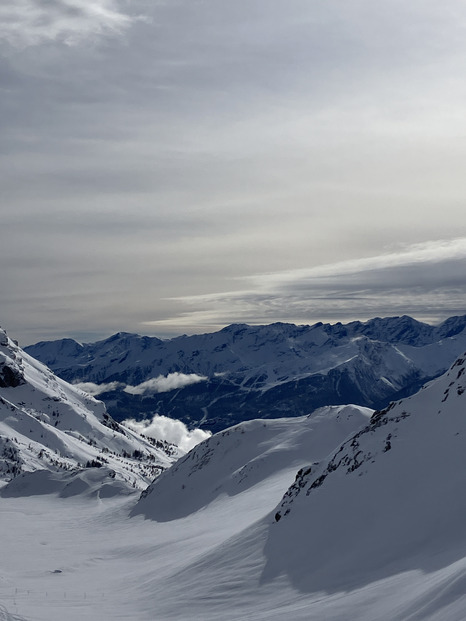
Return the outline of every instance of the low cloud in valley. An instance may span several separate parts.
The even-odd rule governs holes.
[[[156,378],[149,379],[136,386],[131,386],[129,385],[124,388],[124,392],[134,395],[138,395],[158,393],[168,392],[173,390],[178,389],[207,380],[207,377],[202,376],[195,374],[186,374],[175,372],[176,373],[171,373],[166,376],[161,375]]]
[[[138,421],[131,419],[125,420],[122,424],[136,432],[161,441],[166,441],[178,445],[183,452],[187,452],[195,446],[212,435],[210,432],[199,429],[189,430],[183,422],[163,416],[155,415],[152,420]]]

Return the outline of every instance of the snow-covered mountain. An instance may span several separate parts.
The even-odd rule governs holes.
[[[320,463],[313,463],[300,471],[274,515],[277,524],[271,529],[265,551],[268,561],[264,572],[270,578],[278,572],[286,572],[299,588],[335,590],[370,579],[380,579],[398,572],[419,569],[428,574],[448,563],[453,563],[464,557],[466,550],[466,450],[466,353],[454,363],[446,375],[434,381],[412,397],[394,403],[373,415],[369,423],[342,444]],[[304,562],[307,574],[298,571]],[[287,558],[280,557],[286,546]]]
[[[24,352],[0,328],[0,480],[9,480],[19,476],[16,486],[25,483],[24,473],[35,473],[33,477],[48,477],[49,483],[58,478],[43,472],[39,476],[36,471],[46,471],[53,473],[67,472],[67,484],[84,468],[100,468],[99,478],[108,482],[122,481],[133,487],[142,488],[156,475],[171,464],[180,454],[178,447],[166,442],[158,442],[141,436],[113,420],[106,410],[105,405],[77,388],[58,378],[47,368]],[[94,475],[79,473],[81,480],[87,484]]]
[[[244,619],[343,620],[413,620],[458,621],[466,617],[466,592],[464,588],[466,565],[466,355],[455,362],[449,371],[416,394],[373,414],[371,419],[322,459],[318,443],[307,442],[307,464],[301,467],[281,502],[270,512],[178,572],[160,611],[161,618],[182,619],[189,609],[191,618],[208,620],[218,618],[234,620]],[[176,519],[196,509],[208,520],[209,508],[214,513],[218,500],[248,489],[248,477],[252,477],[250,502],[261,498],[266,483],[273,489],[273,479],[281,470],[279,449],[274,459],[266,440],[253,458],[248,452],[248,434],[260,434],[260,422],[246,423],[213,437],[159,478],[142,496],[134,512],[156,520]],[[226,477],[222,464],[228,459],[221,455],[229,445],[243,452],[245,465],[236,470],[233,462]],[[172,516],[157,505],[165,497],[169,480],[172,491]],[[154,598],[160,595],[170,580],[154,581]],[[328,411],[322,421],[315,420],[314,432],[319,439],[320,423],[325,430],[329,420]],[[198,484],[203,498],[193,506]],[[284,435],[296,446],[291,433]],[[269,478],[261,478],[262,466]],[[280,433],[274,446],[280,447]],[[178,614],[168,615],[176,607]],[[312,416],[305,422],[312,425]]]
[[[462,621],[466,615],[466,501],[464,495],[466,480],[466,353],[443,375],[412,396],[374,413],[356,406],[329,406],[302,418],[246,421],[212,436],[164,472],[141,495],[92,497],[77,494],[71,500],[48,479],[33,482],[45,488],[44,495],[30,495],[30,485],[23,493],[14,480],[3,489],[0,531],[9,533],[2,542],[0,565],[0,613],[6,620],[79,621],[84,618],[177,621],[281,621],[286,618],[295,621]]]
[[[424,383],[442,374],[466,347],[466,316],[449,318],[438,326],[431,326],[406,316],[332,325],[319,323],[311,326],[298,326],[280,323],[262,326],[233,325],[211,334],[184,336],[165,341],[155,338],[119,332],[107,340],[83,345],[70,339],[40,343],[26,348],[31,355],[45,363],[61,377],[73,383],[80,382],[105,402],[110,413],[116,420],[123,420],[137,411],[142,418],[157,413],[182,420],[191,426],[204,426],[214,431],[228,427],[244,420],[265,417],[301,416],[325,405],[353,403],[374,408],[384,407],[390,401],[412,394]]]

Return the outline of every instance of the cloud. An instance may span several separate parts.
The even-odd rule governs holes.
[[[463,314],[466,291],[466,237],[447,241],[439,240],[402,247],[395,251],[376,256],[310,268],[255,275],[242,279],[255,286],[244,290],[178,298],[179,302],[194,308],[166,321],[172,325],[184,326],[198,324],[216,328],[229,323],[242,322],[256,324],[280,320],[298,323],[311,323],[319,320],[328,321],[351,320],[355,318],[365,319],[378,315],[411,314],[421,319],[434,322],[455,314]],[[163,326],[163,321],[147,322],[154,326]]]
[[[22,344],[66,336],[92,341],[118,331],[141,332],[150,325],[159,337],[210,330],[234,321],[309,320],[349,314],[348,300],[304,299],[302,309],[293,297],[265,288],[265,280],[234,281],[234,277],[291,270],[381,254],[387,244],[466,235],[464,216],[466,142],[463,137],[466,84],[464,79],[466,4],[454,0],[445,8],[434,0],[342,2],[290,2],[254,0],[231,2],[196,2],[186,0],[5,0],[0,3],[0,53],[6,54],[0,65],[2,136],[0,147],[0,184],[3,196],[0,288],[2,292],[2,322]],[[181,296],[216,292],[219,301],[184,301]],[[221,300],[223,290],[249,289],[244,300],[240,294]],[[365,298],[354,304],[355,319],[368,310]],[[385,309],[380,299],[379,312],[393,312],[395,299]],[[164,324],[143,324],[155,318],[165,320]],[[302,277],[293,271],[291,288]],[[152,21],[136,20],[142,12]]]
[[[73,386],[95,397],[105,392],[117,390],[125,385],[118,382],[113,382],[101,384],[97,384],[90,382],[74,383]]]
[[[146,393],[158,393],[167,392],[207,380],[207,377],[201,376],[194,374],[186,374],[175,372],[165,376],[161,375],[157,377],[146,381],[136,386],[131,386],[129,385],[124,388],[124,392],[134,395],[142,395]]]
[[[136,18],[121,11],[117,0],[7,0],[0,5],[0,40],[5,40],[11,45],[22,48],[42,43],[48,41],[59,41],[69,45],[74,45],[89,37],[110,33],[117,34],[129,27]]]
[[[121,424],[138,433],[161,441],[165,440],[178,446],[182,451],[186,453],[198,444],[212,435],[213,433],[199,429],[189,430],[183,422],[163,416],[155,415],[152,420],[138,421],[131,419],[126,420]]]
[[[126,385],[123,383],[116,381],[108,383],[98,384],[91,382],[87,382],[75,383],[74,386],[95,397],[105,392],[117,390],[121,389],[125,392],[132,395],[138,395],[167,392],[204,381],[209,378],[195,374],[186,374],[175,372],[165,376],[161,375],[156,378],[149,379],[136,386]]]

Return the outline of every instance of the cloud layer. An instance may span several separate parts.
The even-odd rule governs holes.
[[[171,373],[166,376],[161,375],[156,378],[149,379],[136,386],[131,386],[129,385],[124,388],[124,392],[135,395],[151,394],[169,392],[173,390],[178,389],[207,380],[209,378],[195,374],[186,374],[175,372],[176,373]]]
[[[164,440],[177,445],[183,453],[186,453],[198,444],[212,435],[211,433],[200,429],[194,429],[190,431],[181,421],[173,419],[163,416],[155,415],[151,421],[136,421],[132,419],[125,420],[122,424],[140,434],[162,441]]]
[[[171,325],[178,323],[180,330],[189,325],[197,324],[212,327],[240,321],[253,324],[268,323],[278,319],[298,323],[312,323],[316,321],[349,321],[354,318],[367,319],[376,316],[410,314],[427,321],[435,322],[456,314],[464,314],[466,295],[466,237],[452,240],[428,242],[405,247],[384,255],[309,268],[251,276],[244,280],[253,287],[245,290],[187,297],[178,300],[186,306],[194,308],[168,320]],[[154,326],[164,322],[153,321]]]
[[[108,383],[98,384],[91,382],[81,382],[79,383],[74,383],[73,385],[83,391],[89,394],[94,397],[96,397],[102,393],[117,390],[125,385],[118,382],[112,382]]]
[[[166,376],[161,375],[156,378],[149,379],[136,386],[128,385],[117,381],[108,383],[98,384],[91,382],[87,382],[75,383],[74,386],[95,397],[105,392],[120,390],[132,395],[148,395],[167,392],[178,389],[207,380],[207,377],[194,374],[185,374],[176,372],[171,373]]]

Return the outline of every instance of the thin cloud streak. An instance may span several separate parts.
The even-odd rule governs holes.
[[[105,392],[114,391],[125,386],[125,385],[119,382],[112,382],[108,383],[98,384],[91,382],[77,382],[72,384],[77,388],[90,395],[96,397],[101,394]]]
[[[167,376],[161,375],[155,378],[147,380],[136,386],[127,385],[124,389],[124,392],[134,395],[138,395],[162,393],[183,388],[187,386],[208,380],[208,378],[204,376],[200,376],[196,374],[185,374],[177,372],[168,374]]]
[[[355,318],[367,319],[376,315],[386,316],[407,313],[428,321],[439,321],[451,315],[464,313],[466,296],[466,237],[452,240],[441,240],[417,244],[383,255],[311,268],[251,276],[244,279],[254,284],[252,289],[178,298],[179,303],[194,308],[164,321],[149,321],[146,325],[187,327],[191,324],[216,328],[226,324],[240,322],[258,324],[276,321],[288,321],[296,323],[310,323],[316,321],[349,321]]]

